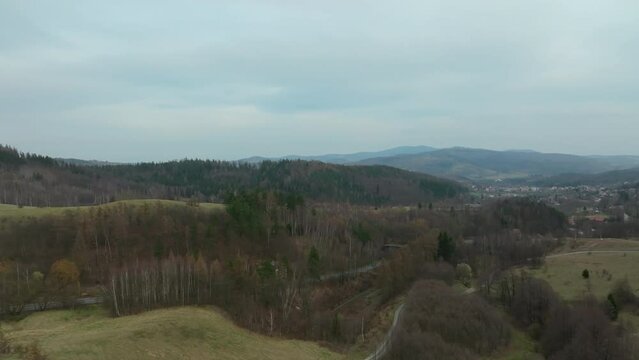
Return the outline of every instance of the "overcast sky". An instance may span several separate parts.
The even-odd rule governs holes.
[[[28,151],[56,156],[119,161],[165,160],[188,157],[235,159],[253,155],[311,154],[376,150],[400,145],[461,146],[497,149],[526,149],[583,154],[639,154],[639,0],[512,1],[355,1],[270,1],[51,1],[1,0],[0,5],[0,142]]]

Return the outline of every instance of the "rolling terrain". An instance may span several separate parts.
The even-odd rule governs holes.
[[[275,360],[300,359],[340,359],[344,357],[312,342],[283,339],[256,334],[237,326],[219,312],[210,308],[185,307],[151,311],[143,314],[118,318],[110,318],[103,309],[90,307],[86,309],[54,311],[33,314],[20,321],[2,326],[9,338],[17,344],[27,344],[36,339],[51,360],[118,359],[122,360],[165,359],[269,359]]]

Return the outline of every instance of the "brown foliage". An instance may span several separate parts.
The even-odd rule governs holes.
[[[508,344],[510,337],[510,328],[501,318],[498,313],[480,298],[473,295],[459,294],[440,281],[427,280],[417,282],[410,291],[406,302],[406,306],[399,325],[401,330],[393,340],[392,359],[471,359],[478,357],[473,354],[488,355],[500,347]]]
[[[553,360],[582,360],[633,359],[633,354],[629,347],[630,343],[624,342],[621,331],[611,324],[608,318],[595,302],[587,302],[572,307],[561,305],[554,308],[550,314],[547,326],[541,339],[541,343],[544,355]]]

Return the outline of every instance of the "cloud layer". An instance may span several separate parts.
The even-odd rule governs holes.
[[[34,2],[6,0],[0,4],[0,141],[31,151],[59,156],[131,161],[200,157],[231,159],[257,154],[272,155],[359,151],[408,144],[443,146],[458,145],[501,149],[526,148],[559,152],[639,155],[636,139],[639,129],[639,4],[635,1],[422,1],[384,2],[362,1],[186,1]]]

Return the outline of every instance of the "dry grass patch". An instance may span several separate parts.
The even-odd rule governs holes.
[[[561,297],[567,300],[577,300],[588,294],[592,294],[600,299],[606,296],[611,290],[616,280],[627,278],[631,287],[636,293],[639,289],[639,252],[615,253],[599,253],[593,252],[589,253],[574,254],[546,259],[545,264],[539,269],[531,269],[531,274],[541,279],[546,280]],[[583,279],[582,273],[584,269],[589,269],[589,279]]]
[[[110,318],[99,308],[70,311],[53,311],[34,314],[18,322],[4,326],[6,332],[13,341],[24,344],[37,340],[51,359],[80,360],[86,359],[105,360],[110,359],[127,360],[142,359],[272,359],[283,360],[292,359],[341,359],[342,356],[311,342],[273,338],[256,334],[238,327],[219,313],[211,309],[190,307],[150,311],[139,315],[117,318]]]

